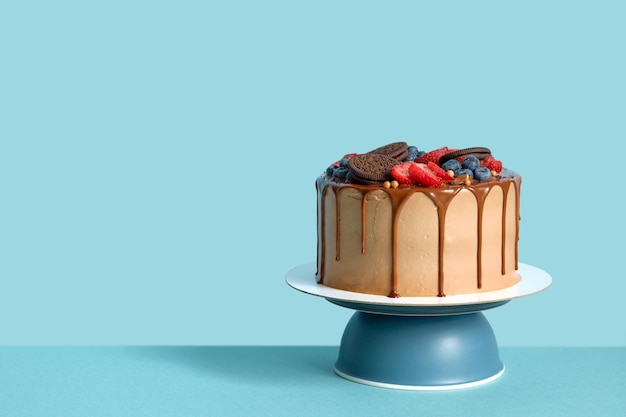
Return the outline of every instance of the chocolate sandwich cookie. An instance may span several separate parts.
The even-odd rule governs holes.
[[[348,165],[350,172],[350,177],[354,182],[366,185],[371,184],[375,184],[392,179],[391,173],[392,167],[398,164],[398,160],[383,154],[371,153],[355,155],[348,161]]]
[[[380,147],[373,150],[367,153],[374,154],[379,154],[391,157],[399,161],[404,160],[408,155],[408,144],[405,142],[395,142]]]
[[[440,166],[446,162],[453,159],[459,158],[459,157],[472,154],[481,160],[486,158],[491,155],[490,149],[483,147],[470,147],[472,148],[467,148],[455,150],[445,154],[440,157],[438,162]]]

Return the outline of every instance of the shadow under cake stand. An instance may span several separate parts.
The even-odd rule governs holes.
[[[497,342],[491,326],[482,311],[501,306],[513,299],[535,294],[550,286],[552,279],[548,273],[536,267],[520,263],[518,270],[522,280],[514,286],[497,291],[441,297],[409,297],[391,298],[383,296],[356,293],[332,288],[317,283],[315,279],[316,263],[308,263],[292,269],[286,274],[286,282],[295,289],[310,295],[322,297],[337,305],[356,310],[346,327],[341,340],[338,358],[334,366],[335,373],[351,381],[387,388],[414,390],[444,390],[470,387],[496,380],[504,371],[504,365],[500,359]]]

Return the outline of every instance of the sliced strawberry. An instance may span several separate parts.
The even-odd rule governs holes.
[[[427,162],[427,166],[435,175],[439,177],[443,180],[454,180],[454,177],[448,174],[449,173],[442,168],[436,163],[432,162]]]
[[[412,180],[417,184],[429,187],[438,187],[443,184],[443,180],[430,170],[426,164],[422,163],[414,163],[409,166],[409,174]]]
[[[409,171],[409,167],[415,163],[411,162],[403,162],[396,165],[392,168],[391,174],[393,178],[402,184],[412,184],[413,181],[410,176]]]
[[[481,166],[487,167],[489,169],[498,173],[502,172],[503,167],[502,162],[503,161],[497,160],[492,156],[491,155],[481,161]]]
[[[433,162],[438,164],[439,158],[444,155],[451,151],[447,147],[444,147],[431,151],[419,157],[414,161],[417,163],[421,163],[426,164],[429,162]]]

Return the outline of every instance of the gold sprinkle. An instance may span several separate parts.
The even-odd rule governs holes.
[[[395,189],[399,187],[399,182],[397,180],[393,180],[391,183],[391,187]]]
[[[383,184],[384,188],[388,189],[392,186],[391,185],[390,181],[385,181]]]

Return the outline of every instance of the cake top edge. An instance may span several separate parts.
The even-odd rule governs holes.
[[[446,146],[427,151],[420,150],[415,146],[403,141],[397,141],[379,147],[365,153],[348,153],[328,166],[323,176],[326,180],[341,184],[351,184],[363,186],[381,186],[385,188],[418,187],[437,188],[456,185],[476,185],[514,179],[520,176],[514,172],[504,167],[502,161],[495,158],[489,148],[482,147],[453,148]]]

